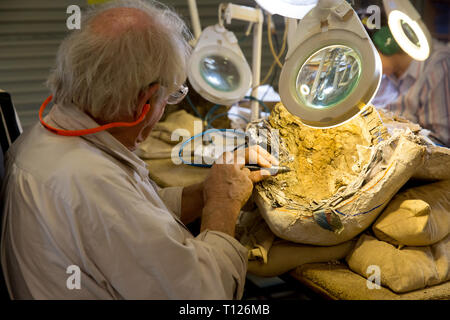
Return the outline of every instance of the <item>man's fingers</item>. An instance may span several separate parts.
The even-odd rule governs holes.
[[[249,173],[249,177],[252,182],[255,183],[256,183],[270,176],[270,172],[266,170],[259,170],[257,171],[253,171]]]
[[[246,159],[247,163],[253,164],[257,164],[262,167],[270,167],[273,165],[278,165],[279,161],[268,152],[261,147],[257,145],[256,146],[252,146],[246,149]]]
[[[279,161],[273,156],[268,152],[258,145],[256,145],[243,149],[237,150],[233,152],[225,152],[222,157],[217,160],[216,163],[221,164],[234,164],[241,168],[246,164],[256,164],[264,168],[269,168],[275,165],[279,165]]]
[[[271,154],[266,150],[263,148],[259,146],[258,145],[256,149],[258,153],[259,154],[265,159],[271,163],[273,165],[279,165],[279,161]]]
[[[271,167],[271,163],[265,158],[260,154],[258,152],[256,149],[249,149],[248,163],[253,164],[257,164],[262,167]]]

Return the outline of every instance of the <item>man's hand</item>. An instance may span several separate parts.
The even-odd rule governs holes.
[[[253,146],[245,150],[245,159],[240,159],[240,152],[230,153],[225,153],[221,159],[211,168],[210,173],[204,183],[203,196],[205,205],[202,217],[201,231],[207,229],[221,231],[233,236],[237,218],[240,210],[252,194],[253,187],[253,183],[260,181],[269,175],[268,171],[261,170],[252,172],[244,167],[245,163],[255,163],[262,167],[270,167],[280,163],[266,151],[258,146]]]

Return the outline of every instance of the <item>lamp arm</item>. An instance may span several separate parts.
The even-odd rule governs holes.
[[[220,4],[224,6],[224,14],[226,22],[230,24],[232,19],[234,19],[251,22],[256,23],[262,23],[264,19],[262,14],[262,10],[258,8],[249,7],[247,6],[237,5],[230,3]]]
[[[288,41],[288,48],[291,47],[294,42],[297,30],[298,24],[298,20],[294,18],[287,18],[287,27],[288,33],[287,37]]]
[[[189,12],[190,12],[191,22],[194,34],[195,40],[196,41],[198,40],[201,34],[201,27],[199,15],[196,0],[188,0]]]
[[[260,20],[255,26],[253,38],[252,65],[252,76],[253,80],[252,87],[252,96],[258,99],[258,91],[260,83],[261,66],[262,50],[263,23],[263,15],[261,10],[257,9],[260,15]],[[251,121],[256,121],[259,117],[259,109],[260,107],[258,101],[252,100],[251,103]]]

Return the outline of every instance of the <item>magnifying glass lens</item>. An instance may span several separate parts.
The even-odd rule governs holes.
[[[341,45],[334,45],[320,49],[310,56],[300,69],[297,78],[296,85],[298,97],[308,106],[315,109],[322,109],[331,107],[343,101],[353,92],[359,81],[361,74],[361,59],[359,55],[356,51],[349,47]]]
[[[419,39],[417,35],[409,24],[403,20],[400,21],[403,31],[410,41],[416,46],[420,48],[421,47]]]
[[[236,90],[239,86],[241,81],[240,74],[237,68],[233,62],[225,57],[217,55],[208,55],[201,60],[200,65],[200,73],[202,77],[210,86],[219,91],[228,92]]]

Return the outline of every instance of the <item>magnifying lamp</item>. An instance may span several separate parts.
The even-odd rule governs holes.
[[[407,0],[383,0],[384,7],[388,18],[388,24],[392,34],[399,46],[409,55],[415,60],[424,61],[429,57],[431,49],[431,36],[427,28],[421,19],[420,15],[411,3]]]
[[[214,103],[224,105],[230,105],[243,99],[251,87],[252,97],[257,97],[260,78],[261,60],[262,54],[263,14],[261,9],[227,3],[220,3],[219,8],[219,23],[204,30],[200,36],[188,63],[188,77],[194,89],[206,99]],[[251,70],[234,34],[224,28],[224,21],[229,24],[234,19],[250,22],[253,27],[252,69]],[[259,107],[257,101],[251,101],[251,117],[252,121],[259,117]]]
[[[281,99],[285,107],[293,114],[299,117],[304,124],[316,128],[329,128],[343,124],[359,114],[375,95],[380,83],[382,74],[382,66],[380,57],[357,15],[350,5],[344,0],[319,0],[317,6],[313,9],[300,21],[290,46],[281,72],[279,86]]]
[[[214,103],[225,105],[230,105],[242,99],[251,86],[252,80],[252,73],[243,53],[234,34],[219,24],[204,29],[188,62],[188,77],[190,82],[195,90],[206,99]]]
[[[263,9],[267,11],[271,14],[278,14],[282,16],[290,18],[301,19],[312,9],[316,6],[318,0],[280,0],[276,1],[272,0],[255,0]]]

